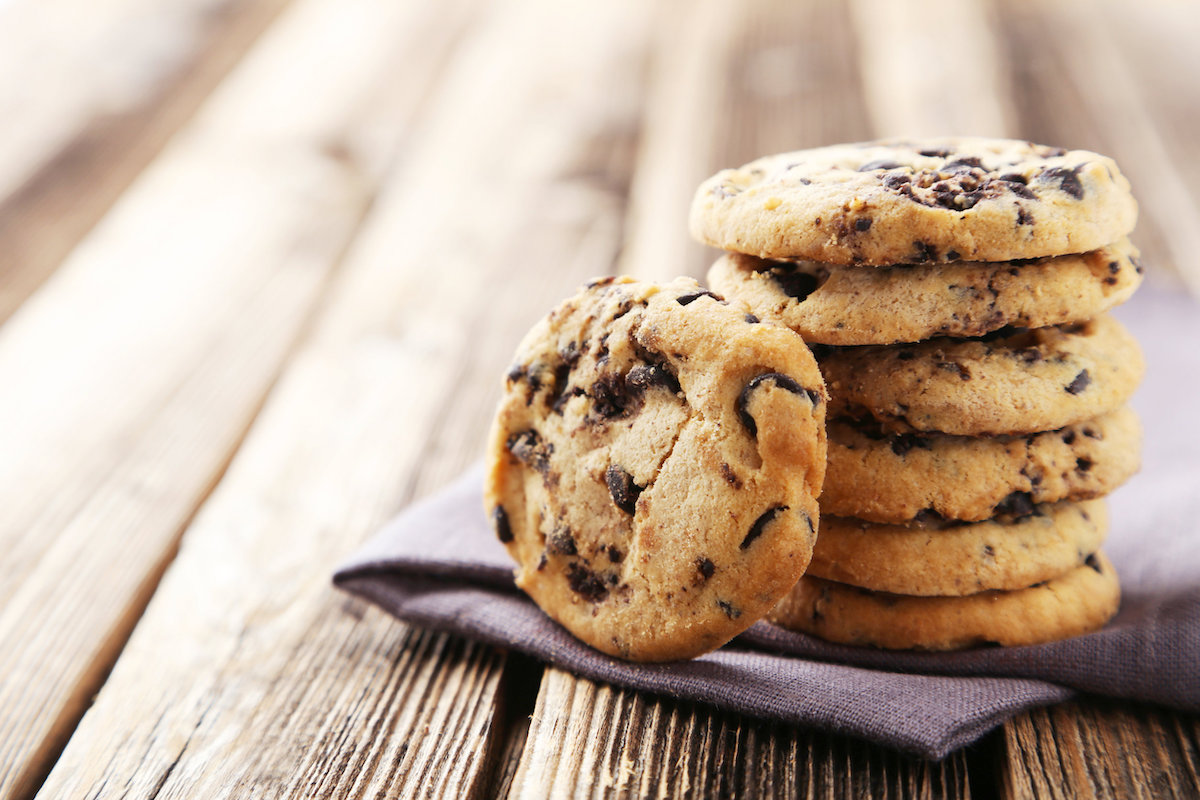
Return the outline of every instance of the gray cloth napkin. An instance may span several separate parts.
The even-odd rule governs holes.
[[[935,759],[973,741],[1021,710],[1061,702],[1079,691],[1147,701],[1200,712],[1200,444],[1200,307],[1184,296],[1146,289],[1117,313],[1141,340],[1149,363],[1147,378],[1134,401],[1146,427],[1143,472],[1110,498],[1112,532],[1105,547],[1120,576],[1124,597],[1119,615],[1102,631],[1070,640],[1023,648],[989,648],[946,654],[888,651],[836,645],[760,622],[722,649],[691,661],[655,665],[633,664],[608,657],[575,640],[514,587],[508,554],[496,540],[481,507],[481,472],[477,467],[438,494],[400,513],[335,573],[335,583],[407,621],[514,649],[594,680],[706,703],[733,711],[856,736]]]

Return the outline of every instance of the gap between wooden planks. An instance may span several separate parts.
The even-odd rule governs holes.
[[[459,15],[431,17],[417,5],[363,3],[304,3],[276,25],[199,115],[48,282],[0,332],[0,508],[0,674],[0,797],[23,796],[35,789],[121,647],[175,547],[181,529],[213,485],[256,412],[374,194],[374,187],[425,93],[424,79],[438,66]],[[408,45],[410,83],[380,80],[398,66],[397,46]]]
[[[610,269],[621,239],[621,215],[639,102],[635,91],[647,22],[633,2],[580,11],[545,2],[511,4],[476,17],[370,215],[306,344],[294,357],[224,477],[188,530],[180,551],[99,696],[43,787],[44,796],[93,796],[128,791],[135,796],[338,796],[370,794],[460,796],[487,780],[500,659],[446,637],[412,634],[398,646],[405,627],[336,594],[328,584],[332,566],[400,504],[442,483],[478,453],[505,364],[521,331],[582,279]],[[513,45],[545,34],[548,25],[555,34],[549,49]],[[617,102],[595,103],[578,85],[618,94]]]
[[[289,0],[87,0],[19,0],[0,9],[0,117],[9,121],[0,130],[0,320],[7,319],[51,273],[200,104]]]

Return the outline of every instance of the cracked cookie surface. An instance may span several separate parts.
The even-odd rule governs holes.
[[[1017,331],[1002,330],[981,339],[937,338],[909,345],[819,348],[817,354],[830,394],[830,418],[874,419],[889,432],[932,431],[969,436],[1027,433],[1054,430],[1113,411],[1126,403],[1140,381],[1145,368],[1139,345],[1124,326],[1106,314],[1083,323]]]
[[[1121,595],[1115,570],[1102,552],[1089,556],[1083,565],[1045,583],[1013,591],[990,591],[962,597],[916,597],[876,592],[805,576],[771,614],[772,621],[786,628],[843,644],[866,645],[890,649],[951,650],[983,645],[1021,646],[1048,642],[1092,632],[1102,627],[1117,613]]]
[[[1141,283],[1142,271],[1133,245],[1126,239],[1086,253],[1023,261],[979,262],[878,267],[842,267],[816,262],[771,261],[736,253],[725,254],[710,269],[707,282],[717,292],[764,320],[778,321],[799,333],[806,341],[832,345],[857,345],[914,342],[938,336],[977,337],[1008,326],[1035,328],[1087,320],[1127,300]]]
[[[874,425],[831,420],[828,425],[828,468],[821,498],[822,513],[886,523],[904,523],[917,518],[938,517],[951,520],[978,521],[1005,513],[1018,513],[1040,503],[1095,498],[1112,492],[1139,469],[1142,434],[1138,416],[1127,406],[1116,411],[1057,430],[1023,436],[967,437],[933,433],[887,434]]]
[[[1107,534],[1108,516],[1103,499],[1074,503],[1067,502],[1034,506],[1024,516],[992,519],[972,523],[918,522],[906,526],[871,523],[855,519],[823,515],[820,534],[807,575],[875,591],[914,596],[962,596],[990,590],[1017,590],[1058,577],[1083,564],[1088,555],[1095,552]]]
[[[794,585],[809,563],[817,525],[817,501],[825,468],[825,390],[815,362],[800,338],[783,327],[759,324],[686,278],[662,285],[608,278],[593,282],[538,323],[520,343],[490,435],[484,501],[497,535],[517,562],[516,583],[552,617],[582,640],[605,653],[633,660],[658,661],[690,657],[716,648],[759,619]]]
[[[1008,139],[951,138],[920,141],[886,141],[839,145],[763,157],[740,168],[723,170],[701,184],[694,198],[690,218],[691,232],[702,242],[727,250],[770,259],[805,259],[835,264],[882,265],[952,261],[995,261],[1087,252],[1117,240],[1133,229],[1138,212],[1128,182],[1111,159],[1089,151],[1061,149]]]

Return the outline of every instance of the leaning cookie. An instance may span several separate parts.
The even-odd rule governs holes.
[[[1084,565],[1048,582],[1015,591],[992,591],[961,597],[916,597],[874,592],[806,576],[770,616],[773,622],[791,630],[812,634],[832,642],[895,649],[943,651],[983,645],[1024,646],[1073,637],[1098,630],[1116,614],[1121,598],[1116,572],[1101,552],[1086,558]]]
[[[973,523],[924,522],[905,526],[872,523],[843,517],[821,516],[821,531],[807,575],[875,591],[914,596],[962,596],[990,590],[1016,590],[1059,577],[1083,563],[1102,544],[1108,529],[1107,511],[1103,499],[1075,503],[1066,502],[1036,506],[1025,517],[992,519]]]
[[[725,169],[700,185],[693,201],[690,219],[692,233],[702,242],[724,249],[770,259],[801,259],[848,265],[884,265],[949,261],[999,261],[1087,252],[1117,240],[1133,229],[1138,214],[1128,182],[1111,159],[1088,151],[1053,148],[1020,141],[974,138],[921,141],[885,141],[831,146],[764,157],[737,169]]]
[[[552,617],[585,642],[604,652],[632,660],[657,661],[690,657],[718,647],[765,615],[791,588],[808,565],[816,532],[819,494],[825,469],[824,386],[813,358],[799,337],[783,327],[758,324],[685,278],[663,285],[608,278],[592,283],[537,324],[519,346],[490,435],[484,502],[497,534],[517,563],[516,582]]]
[[[1120,323],[1106,314],[1083,323],[1014,332],[1002,331],[982,339],[937,338],[911,345],[826,348],[817,354],[831,395],[829,416],[874,419],[889,432],[930,431],[969,436],[1027,433],[1059,429],[1115,410],[1126,403],[1144,374],[1144,363],[1138,343]]]
[[[977,262],[881,267],[843,267],[815,262],[769,261],[737,253],[725,254],[708,272],[708,282],[714,290],[763,319],[781,322],[810,342],[832,345],[858,345],[915,342],[938,336],[977,337],[1005,327],[1037,328],[1087,320],[1127,300],[1142,282],[1142,272],[1136,250],[1127,238],[1090,252],[1026,261]]]
[[[874,425],[832,419],[828,425],[828,468],[821,500],[822,513],[886,523],[904,523],[917,518],[937,517],[963,521],[978,521],[1001,514],[1026,512],[1038,503],[1095,498],[1110,493],[1136,473],[1140,465],[1141,425],[1135,413],[1127,406],[1110,413],[1059,429],[1025,436],[967,437],[933,433],[886,434]]]

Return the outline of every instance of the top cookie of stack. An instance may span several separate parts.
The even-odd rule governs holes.
[[[691,230],[699,240],[731,252],[713,269],[718,291],[734,292],[754,308],[767,308],[810,342],[835,345],[885,344],[918,341],[937,335],[976,337],[1007,326],[1041,327],[1089,319],[1128,298],[1140,281],[1136,250],[1123,237],[1135,226],[1137,211],[1128,182],[1111,159],[1088,151],[1070,151],[1008,140],[946,139],[921,142],[878,142],[835,146],[765,157],[738,169],[723,170],[702,184],[692,205]],[[798,262],[797,266],[764,263],[758,259]]]
[[[1094,630],[1115,613],[1119,595],[1114,573],[1095,547],[1107,531],[1101,498],[1138,469],[1141,429],[1125,404],[1143,374],[1140,350],[1126,330],[1103,312],[1127,299],[1142,281],[1137,251],[1126,238],[1138,214],[1127,181],[1109,157],[1016,141],[966,138],[850,144],[772,156],[718,174],[702,184],[693,202],[690,227],[699,240],[727,250],[708,274],[712,288],[757,317],[787,325],[813,344],[829,390],[829,469],[821,502],[822,526],[809,574],[773,614],[780,624],[842,642],[945,650],[979,643],[1028,644]]]

